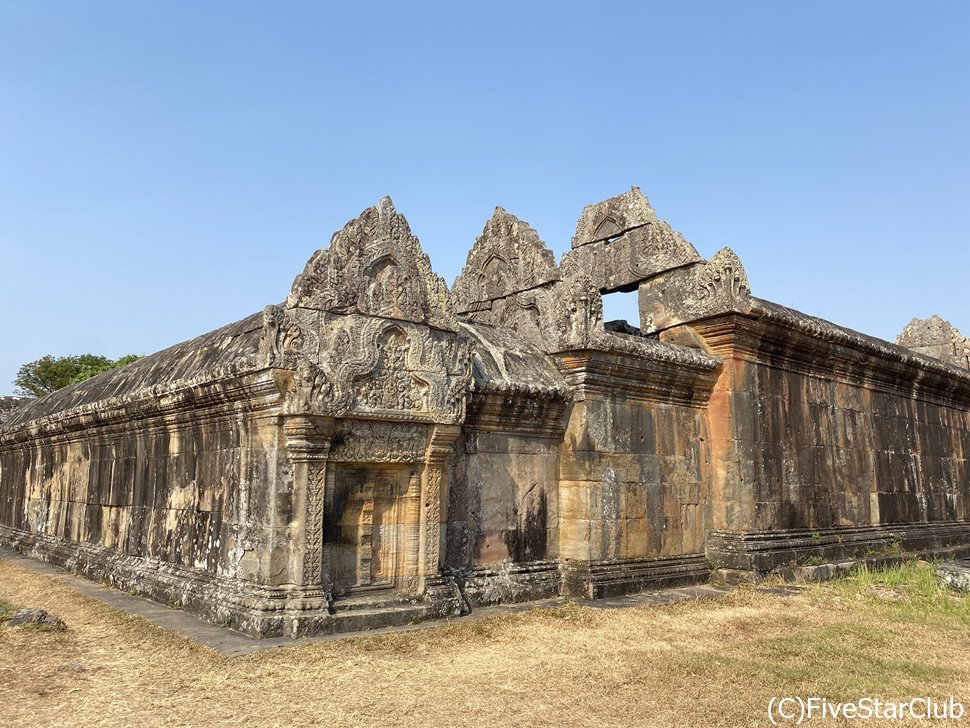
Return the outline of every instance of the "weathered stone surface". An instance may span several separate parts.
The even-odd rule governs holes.
[[[656,213],[638,187],[634,186],[629,191],[595,204],[586,206],[576,226],[576,233],[572,240],[572,247],[575,248],[592,243],[614,239],[633,229],[659,222]]]
[[[922,349],[955,340],[944,326],[907,336],[914,352],[751,296],[743,266],[728,248],[706,261],[660,220],[637,189],[586,209],[560,268],[534,229],[499,208],[485,226],[452,293],[435,274],[407,223],[386,198],[343,228],[296,279],[286,302],[117,370],[13,408],[0,426],[0,542],[257,636],[340,632],[463,613],[478,605],[567,594],[599,597],[705,579],[714,567],[721,578],[759,580],[767,574],[813,579],[843,574],[856,559],[881,564],[908,552],[957,557],[970,553],[970,373],[924,355]],[[603,320],[602,291],[639,289],[642,329]]]
[[[0,399],[0,425],[9,418],[14,411],[22,405],[27,403],[32,399],[26,397],[2,396]]]
[[[600,292],[634,290],[640,282],[666,271],[703,261],[694,247],[666,223],[660,220],[638,188],[634,187],[631,191],[597,204],[586,207],[578,223],[571,250],[564,257],[560,267],[564,276],[588,275],[593,287]]]
[[[970,591],[970,560],[965,559],[960,561],[944,562],[936,565],[935,568],[938,576],[941,581],[953,590],[965,593]]]
[[[918,353],[933,357],[951,365],[970,370],[970,339],[965,338],[951,323],[936,315],[926,319],[913,318],[906,326],[897,339],[897,344]]]
[[[475,241],[462,274],[455,280],[452,290],[456,311],[462,313],[489,307],[491,302],[509,297],[560,280],[560,276],[553,253],[539,237],[534,228],[497,206],[494,215],[487,223],[481,236]]]
[[[651,333],[730,312],[745,312],[750,300],[750,285],[743,267],[736,254],[729,248],[724,248],[713,256],[711,260],[672,270],[639,284],[640,327],[644,333]]]
[[[7,623],[7,627],[17,627],[27,625],[33,625],[49,629],[58,630],[62,630],[66,629],[66,625],[64,621],[44,610],[35,608],[21,608],[14,613]]]
[[[443,330],[455,331],[456,323],[447,286],[432,270],[430,262],[403,216],[397,213],[390,198],[386,196],[374,207],[368,209],[333,236],[329,248],[319,251],[308,263],[305,270],[295,281],[287,303],[289,308],[301,308],[345,314],[359,313],[432,326]]]
[[[457,309],[470,320],[513,331],[526,341],[547,353],[583,347],[604,337],[601,296],[587,272],[576,267],[563,277],[555,266],[554,257],[532,228],[498,207],[493,217],[486,225],[482,236],[477,238],[462,273],[455,282],[453,293]]]

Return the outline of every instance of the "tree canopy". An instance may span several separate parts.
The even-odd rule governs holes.
[[[64,387],[74,384],[133,362],[142,357],[132,354],[114,360],[100,355],[85,354],[73,356],[57,357],[47,355],[38,360],[22,365],[13,383],[18,387],[18,394],[42,397]]]

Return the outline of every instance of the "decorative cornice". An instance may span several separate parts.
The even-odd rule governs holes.
[[[680,366],[670,366],[670,362],[628,355],[613,351],[586,349],[558,354],[554,357],[563,376],[574,391],[574,399],[584,399],[588,394],[611,395],[621,394],[625,397],[636,400],[661,402],[700,407],[705,406],[718,378],[719,369],[706,362],[700,366],[681,359]]]
[[[695,323],[693,327],[713,352],[721,357],[741,359],[810,376],[838,381],[906,397],[915,397],[945,405],[965,407],[970,404],[970,374],[907,350],[770,303],[755,299],[747,314],[734,313]]]
[[[468,404],[468,414],[465,424],[468,429],[493,433],[499,432],[511,434],[555,438],[561,437],[566,428],[565,413],[572,395],[567,387],[542,389],[535,387],[511,388],[496,387],[473,392]]]

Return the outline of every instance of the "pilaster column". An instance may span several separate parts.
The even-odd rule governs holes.
[[[310,588],[324,588],[328,591],[327,579],[323,572],[323,522],[326,480],[334,419],[296,415],[284,421],[283,430],[292,468],[294,503],[294,520],[297,526],[292,535],[295,559],[293,578],[302,586]]]
[[[422,485],[422,526],[419,570],[420,590],[424,591],[427,580],[438,575],[445,551],[445,540],[442,530],[442,523],[447,521],[447,512],[449,477],[447,460],[454,448],[460,432],[459,425],[435,425],[432,429],[425,457]]]

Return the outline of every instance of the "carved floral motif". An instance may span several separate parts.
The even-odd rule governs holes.
[[[260,352],[266,355],[270,366],[293,366],[303,344],[303,334],[298,322],[283,307],[276,305],[272,305],[263,310],[263,329],[260,342]]]
[[[710,261],[699,271],[693,291],[693,295],[700,304],[717,301],[725,304],[743,299],[750,295],[750,285],[745,271],[738,256],[729,248],[724,248],[714,255]]]
[[[322,575],[323,543],[322,535],[323,531],[323,507],[325,496],[325,485],[327,469],[327,462],[310,462],[307,479],[306,544],[304,552],[303,569],[304,584],[310,585],[319,583]]]
[[[443,465],[436,463],[427,465],[425,495],[426,541],[425,568],[428,575],[437,573],[439,566],[439,549],[441,529],[440,514],[441,486]]]
[[[354,423],[348,431],[339,436],[331,455],[331,460],[347,462],[419,462],[424,454],[427,442],[427,431],[425,426],[406,424],[359,421]]]

